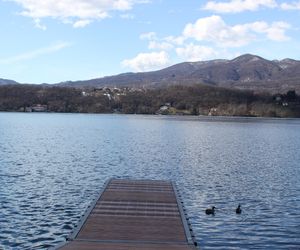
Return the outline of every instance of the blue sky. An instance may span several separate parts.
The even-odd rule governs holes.
[[[270,59],[278,59],[291,58],[300,60],[300,0],[222,0],[218,1],[182,0],[0,0],[0,78],[12,79],[23,83],[53,83],[70,80],[88,79],[132,71],[133,72],[156,70],[184,61],[197,61],[221,58],[231,59],[245,53],[251,53]]]

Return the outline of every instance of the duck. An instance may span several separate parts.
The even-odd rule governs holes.
[[[215,208],[217,207],[212,206],[212,208],[209,208],[205,210],[205,213],[208,215],[214,215],[215,213]]]
[[[236,214],[241,214],[242,211],[240,203],[236,209]]]

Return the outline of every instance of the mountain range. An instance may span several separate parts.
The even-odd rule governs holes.
[[[18,82],[12,80],[4,79],[0,78],[0,86],[3,85],[19,84],[18,83]]]
[[[180,85],[203,84],[229,88],[248,89],[260,92],[265,91],[273,93],[281,92],[285,92],[292,89],[300,93],[300,61],[291,59],[277,60],[268,60],[258,56],[249,54],[245,54],[229,61],[224,59],[205,61],[180,63],[161,70],[148,72],[134,73],[126,73],[94,79],[81,81],[73,81],[63,82],[56,84],[60,86],[81,87],[124,87],[151,88],[168,86],[173,85]],[[12,82],[8,80],[0,79],[0,85],[7,81],[11,84]]]

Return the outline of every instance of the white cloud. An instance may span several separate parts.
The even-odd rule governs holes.
[[[41,24],[41,22],[39,18],[35,19],[34,18],[35,27],[37,28],[45,31],[47,28],[45,25]]]
[[[139,72],[144,71],[156,70],[169,65],[170,63],[169,57],[167,53],[164,51],[160,51],[162,52],[143,53],[139,53],[135,58],[129,59],[123,61],[122,64],[123,67],[127,67]]]
[[[73,22],[73,27],[76,28],[82,28],[86,26],[91,23],[91,20],[80,20],[76,21],[74,24]]]
[[[187,61],[193,62],[194,61],[200,61],[210,59],[217,56],[218,53],[212,48],[211,47],[195,45],[192,42],[184,47],[182,47],[176,48],[176,52],[178,56]]]
[[[257,10],[262,7],[272,8],[277,7],[277,4],[275,0],[232,0],[227,2],[221,1],[223,2],[209,1],[202,9],[212,11],[218,13],[236,13],[246,11],[253,11]]]
[[[274,22],[271,26],[267,31],[268,38],[271,40],[276,41],[286,41],[290,40],[290,36],[289,38],[285,33],[286,30],[291,28],[291,25],[285,22]]]
[[[156,33],[154,32],[147,32],[149,33],[144,33],[140,35],[140,39],[143,40],[156,40],[157,38]]]
[[[167,36],[169,37],[165,37],[163,40],[173,44],[176,45],[183,45],[184,42],[186,38],[182,36],[175,37],[173,36]]]
[[[149,33],[144,33],[140,35],[140,39],[149,41],[148,47],[149,49],[164,50],[169,50],[173,48],[174,46],[172,45],[173,41],[170,39],[168,39],[168,41],[164,38],[162,39],[157,37],[157,34],[154,32],[147,32]]]
[[[192,23],[188,23],[184,28],[181,35],[177,36],[172,36],[160,37],[154,32],[142,33],[139,38],[148,42],[148,49],[159,51],[150,53],[141,53],[131,59],[124,60],[121,64],[125,67],[129,67],[135,71],[145,71],[158,69],[170,65],[171,62],[167,53],[174,55],[183,60],[190,61],[200,61],[212,59],[220,57],[225,58],[231,58],[237,56],[236,48],[240,47],[244,47],[254,42],[258,42],[263,43],[267,41],[273,41],[280,42],[290,40],[286,33],[292,27],[289,23],[281,21],[270,23],[262,21],[232,25],[227,24],[221,16],[215,15],[199,19]]]
[[[173,45],[169,43],[165,42],[151,41],[150,40],[148,47],[150,49],[165,50],[169,50],[173,48]]]
[[[63,49],[67,47],[71,46],[71,44],[67,42],[59,42],[57,43],[56,43],[47,47],[42,48],[34,50],[27,52],[14,56],[8,58],[0,59],[0,64],[9,64],[18,63],[24,61],[30,60],[41,56],[54,53]]]
[[[198,19],[195,24],[187,24],[183,32],[183,35],[188,38],[192,38],[198,41],[207,41],[215,43],[223,47],[237,47],[242,46],[247,44],[254,39],[251,35],[247,33],[245,29],[241,26],[228,26],[223,20],[220,16],[212,16]]]
[[[131,9],[136,4],[144,3],[148,3],[150,1],[140,0],[58,0],[9,0],[17,3],[22,6],[23,10],[21,13],[24,16],[30,17],[34,19],[40,19],[49,17],[59,19],[63,21],[67,19],[71,19],[74,26],[79,26],[75,23],[82,21],[91,20],[103,19],[109,17],[109,13],[113,11],[127,11]]]
[[[286,2],[281,4],[280,7],[284,10],[300,10],[300,1],[297,2],[287,3]]]
[[[290,39],[285,34],[286,30],[290,28],[290,24],[283,22],[275,22],[271,24],[264,22],[258,22],[242,24],[231,26],[226,24],[223,19],[219,16],[214,15],[212,16],[198,19],[194,24],[187,24],[182,34],[187,38],[195,39],[197,41],[203,41],[210,42],[214,43],[220,47],[239,47],[244,46],[258,39],[257,34],[265,35],[267,39],[275,41],[282,41]]]
[[[122,14],[119,16],[123,19],[133,19],[136,17],[132,14],[128,13],[126,14]]]
[[[278,42],[282,41],[286,41],[290,39],[287,35],[286,37],[285,31],[291,28],[290,24],[289,24],[285,22],[273,22],[273,23],[269,25],[268,23],[261,21],[262,22],[257,22],[249,24],[248,27],[246,24],[245,27],[258,33],[265,33],[268,39],[272,40],[273,41],[278,41]]]

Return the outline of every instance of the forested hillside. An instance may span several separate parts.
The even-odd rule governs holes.
[[[104,113],[147,114],[171,114],[194,115],[219,115],[242,116],[285,117],[300,117],[300,97],[293,91],[289,91],[285,94],[269,95],[271,94],[255,94],[251,91],[234,90],[225,88],[201,85],[185,86],[174,86],[152,89],[114,88],[89,88],[83,89],[52,86],[32,85],[12,85],[0,86],[0,111],[17,111],[21,112],[30,111],[61,112]]]

